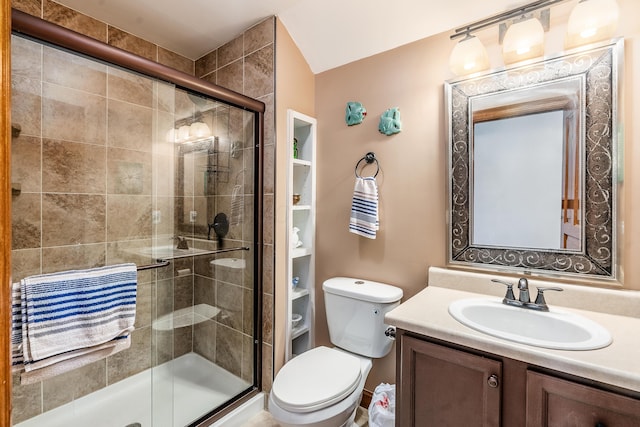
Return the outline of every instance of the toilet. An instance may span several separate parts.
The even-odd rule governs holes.
[[[403,295],[402,289],[387,284],[345,277],[327,279],[323,284],[327,322],[331,342],[337,347],[320,346],[298,355],[285,364],[275,377],[269,397],[268,408],[274,419],[283,427],[297,426],[314,427],[350,427],[355,425],[354,420],[368,373],[372,366],[372,358],[382,358],[390,352],[394,339],[384,333],[390,327],[383,322],[385,313],[398,306]]]

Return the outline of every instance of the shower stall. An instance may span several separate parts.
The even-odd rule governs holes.
[[[261,192],[263,104],[259,102],[20,13],[12,34],[12,257],[14,282],[31,275],[133,262],[138,266],[136,317],[130,348],[100,360],[37,382],[22,381],[19,373],[13,374],[13,426],[180,427],[215,419],[222,409],[260,390],[262,199]]]

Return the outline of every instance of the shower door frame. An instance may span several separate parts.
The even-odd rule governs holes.
[[[11,252],[11,220],[10,157],[11,137],[10,129],[11,107],[11,74],[10,51],[11,27],[10,0],[0,0],[0,24],[2,28],[0,32],[0,66],[2,74],[2,84],[0,95],[1,110],[0,127],[2,134],[2,142],[0,146],[0,182],[2,186],[0,193],[0,231],[2,238],[0,253],[2,260],[0,264],[0,276],[3,284],[0,291],[0,305],[5,308],[0,311],[0,329],[5,332],[0,335],[0,354],[5,355],[0,366],[0,425],[5,426],[11,425],[11,388],[10,343],[8,331],[11,327],[10,308],[11,300],[10,294],[11,272],[10,256]]]
[[[254,375],[253,388],[230,405],[205,419],[201,419],[199,425],[205,426],[211,424],[262,390],[262,290],[263,228],[263,162],[264,120],[265,104],[262,102],[120,49],[25,13],[11,8],[9,0],[1,0],[0,18],[3,28],[0,37],[1,48],[2,90],[0,96],[3,112],[0,124],[3,134],[3,143],[0,147],[0,165],[2,172],[0,178],[4,191],[0,192],[0,232],[3,236],[1,253],[3,260],[0,273],[4,284],[0,293],[0,304],[4,307],[10,307],[11,252],[10,146],[11,88],[10,42],[12,31],[50,45],[62,48],[173,84],[177,87],[199,93],[252,113],[254,117],[255,166],[254,193],[255,200],[253,249],[254,253]],[[11,425],[11,367],[7,356],[0,367],[1,392],[0,397],[0,425]],[[10,355],[9,333],[0,334],[0,353]],[[10,331],[10,310],[2,310],[0,328]]]

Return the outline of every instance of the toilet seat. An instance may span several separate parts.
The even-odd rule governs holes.
[[[308,351],[296,357],[290,361],[278,372],[272,387],[271,394],[276,403],[282,408],[289,411],[301,413],[315,411],[332,405],[342,400],[351,394],[356,388],[361,378],[361,363],[358,358],[342,351],[321,346]]]

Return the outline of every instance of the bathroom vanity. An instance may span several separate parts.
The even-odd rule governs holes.
[[[491,275],[451,271],[431,267],[428,287],[386,315],[386,322],[397,327],[397,393],[396,422],[397,426],[582,426],[640,426],[640,316],[640,293],[562,285],[564,292],[547,296],[551,312],[562,301],[562,309],[585,316],[606,328],[613,337],[612,343],[604,348],[581,351],[549,349],[522,344],[491,336],[467,327],[453,318],[447,309],[452,302],[468,298],[501,298],[505,290],[490,283]],[[533,287],[544,283],[531,280]]]

